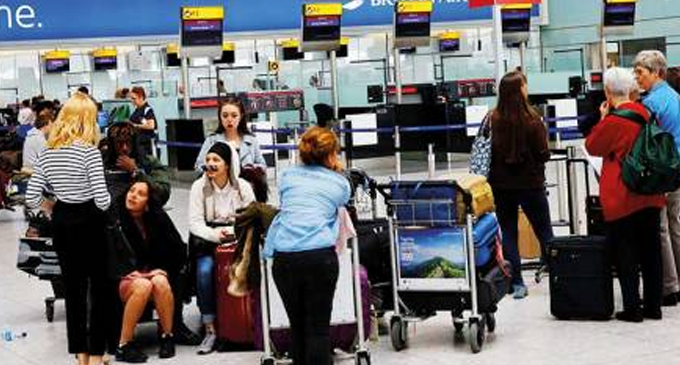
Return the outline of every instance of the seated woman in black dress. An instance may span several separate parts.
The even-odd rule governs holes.
[[[147,355],[140,351],[132,341],[136,325],[149,303],[153,303],[159,317],[161,338],[159,354],[159,358],[169,358],[175,356],[175,348],[173,336],[173,324],[174,298],[171,285],[186,260],[186,246],[169,216],[162,209],[151,184],[144,177],[140,177],[130,187],[125,195],[125,202],[120,204],[120,224],[133,252],[135,270],[121,279],[119,286],[119,296],[125,304],[121,334],[116,356],[117,361],[137,363],[146,361]]]

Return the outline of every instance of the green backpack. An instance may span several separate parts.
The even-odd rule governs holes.
[[[661,129],[657,124],[656,117],[652,113],[648,123],[642,115],[630,110],[613,110],[611,114],[630,120],[642,125],[642,129],[635,141],[632,149],[622,163],[622,177],[625,184],[630,190],[639,194],[648,195],[660,194],[674,191],[680,187],[680,159],[673,135]]]

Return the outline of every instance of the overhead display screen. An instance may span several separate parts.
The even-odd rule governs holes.
[[[222,45],[222,28],[223,20],[183,20],[182,45],[185,46],[209,46]]]
[[[455,52],[460,50],[460,39],[440,39],[439,44],[439,46],[440,52]]]
[[[635,2],[631,2],[625,3],[605,3],[604,18],[604,26],[633,26],[635,22],[635,12],[636,6]]]
[[[397,37],[429,37],[430,33],[430,13],[407,13],[405,14],[397,14],[396,19],[395,32]]]
[[[70,59],[45,59],[45,69],[46,73],[59,73],[66,72],[70,71]]]
[[[507,33],[528,32],[530,31],[531,17],[531,9],[502,9],[502,32]]]
[[[107,57],[94,57],[94,70],[97,71],[109,70],[113,70],[117,69],[117,56],[111,56]]]
[[[301,49],[304,51],[326,51],[337,50],[340,46],[341,35],[342,3],[315,3],[313,4],[305,4],[302,8],[302,40]]]

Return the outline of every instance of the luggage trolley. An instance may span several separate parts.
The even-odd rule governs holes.
[[[468,340],[473,353],[481,351],[486,335],[486,330],[492,333],[495,329],[495,302],[493,309],[489,309],[488,303],[482,305],[481,312],[478,293],[477,269],[475,263],[475,248],[473,236],[473,215],[468,211],[457,215],[456,195],[461,193],[455,181],[426,181],[422,182],[394,182],[389,186],[382,185],[380,189],[389,189],[388,209],[391,245],[390,251],[393,279],[394,314],[390,322],[390,335],[393,348],[399,352],[408,346],[408,323],[423,321],[435,315],[437,311],[451,311],[456,335],[460,334],[467,323],[469,331]],[[463,315],[466,311],[472,312],[466,319]]]
[[[347,249],[339,255],[339,275],[333,303],[333,312],[331,318],[331,325],[344,325],[356,323],[357,329],[353,350],[356,365],[371,365],[370,353],[366,346],[362,302],[362,292],[360,274],[359,254],[358,241],[354,238]],[[260,288],[264,353],[261,359],[261,365],[273,365],[277,363],[276,350],[272,341],[271,330],[276,330],[289,328],[289,323],[286,312],[272,276],[272,261],[261,258],[260,263],[262,278]],[[347,297],[352,298],[352,302],[347,301]]]

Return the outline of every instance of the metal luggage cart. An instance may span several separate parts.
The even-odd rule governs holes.
[[[464,223],[457,222],[456,202],[451,196],[439,198],[427,199],[389,199],[388,204],[391,247],[390,247],[393,281],[394,312],[390,324],[391,344],[396,351],[400,351],[408,347],[408,328],[410,323],[423,321],[435,315],[437,311],[451,311],[456,335],[461,335],[465,324],[468,328],[468,341],[473,353],[480,352],[486,337],[486,331],[493,332],[496,324],[495,315],[491,311],[484,313],[480,312],[473,232],[474,217],[467,211]],[[443,185],[450,184],[455,186],[455,182],[437,182]]]
[[[357,239],[353,238],[348,248],[339,257],[340,268],[337,287],[335,292],[334,307],[330,325],[356,323],[357,331],[353,354],[356,365],[371,365],[371,359],[370,352],[366,346],[362,302],[362,293],[360,277],[359,250],[355,249],[358,245]],[[270,332],[273,329],[280,329],[289,328],[289,322],[278,292],[273,280],[272,271],[272,261],[261,258],[260,265],[262,276],[260,288],[264,353],[261,359],[261,365],[273,365],[277,363],[276,351],[273,345]],[[353,303],[348,303],[340,296],[351,296]]]

